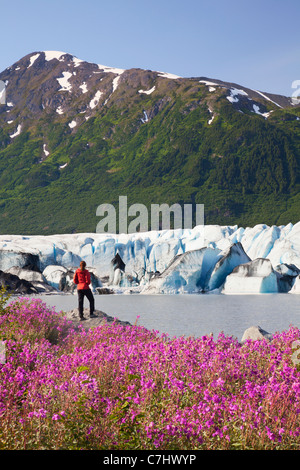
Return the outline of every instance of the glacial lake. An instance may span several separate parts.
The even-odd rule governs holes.
[[[259,326],[270,333],[286,330],[292,325],[300,328],[300,295],[292,294],[231,295],[217,295],[213,294],[195,295],[141,295],[137,294],[125,295],[95,295],[95,308],[121,320],[126,320],[133,324],[139,314],[138,324],[150,330],[155,330],[161,333],[167,333],[170,337],[189,336],[199,337],[211,333],[217,338],[218,334],[223,331],[226,335],[233,336],[240,340],[245,330],[251,326]],[[77,307],[77,295],[67,294],[57,294],[55,295],[38,295],[47,305],[55,307],[56,311],[66,311]],[[88,307],[88,302],[85,297],[84,307]]]

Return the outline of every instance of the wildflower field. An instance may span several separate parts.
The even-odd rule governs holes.
[[[220,334],[215,340],[212,336],[171,338],[137,325],[125,326],[116,323],[97,327],[87,331],[80,327],[76,329],[65,318],[62,312],[58,313],[38,299],[17,298],[8,305],[0,302],[0,339],[5,346],[5,355],[0,364],[0,449],[91,450],[165,450],[300,449],[300,377],[296,357],[295,343],[300,337],[299,329],[292,327],[287,331],[274,335],[273,341],[249,341],[242,346],[235,338]]]

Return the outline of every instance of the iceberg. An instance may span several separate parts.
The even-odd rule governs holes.
[[[28,251],[22,247],[12,245],[8,247],[4,246],[0,251],[0,268],[2,271],[6,271],[13,267],[19,267],[21,268],[27,265],[33,265],[39,269],[39,257],[35,254],[31,252],[31,250]]]
[[[300,294],[300,274],[295,280],[295,282],[291,290],[290,291],[291,294]]]
[[[221,292],[225,294],[248,294],[271,293],[276,293],[280,292],[278,283],[280,275],[274,271],[271,262],[267,259],[259,258],[238,266],[234,268],[233,272],[227,276]]]
[[[241,243],[237,242],[224,251],[222,256],[216,264],[212,273],[208,285],[208,290],[214,290],[220,288],[225,281],[226,277],[233,271],[235,267],[251,260],[245,252]]]
[[[29,269],[25,269],[16,266],[9,268],[6,272],[17,276],[21,279],[25,280],[32,283],[45,283],[46,281],[45,277],[38,271]]]
[[[66,283],[66,279],[68,274],[68,269],[62,266],[52,265],[48,265],[44,270],[42,274],[45,279],[46,279],[50,286],[57,290],[63,291]]]
[[[144,294],[158,294],[165,293],[169,294],[188,293],[197,293],[202,292],[206,289],[208,280],[215,265],[220,257],[221,250],[210,248],[203,248],[201,249],[192,251],[177,255],[175,257],[168,266],[162,273],[154,274],[154,276],[150,278],[149,285],[144,288],[142,292]]]

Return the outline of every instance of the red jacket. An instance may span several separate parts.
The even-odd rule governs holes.
[[[89,285],[91,282],[91,277],[89,271],[85,269],[85,270],[82,271],[80,268],[76,270],[76,271],[73,278],[74,283],[77,284],[77,288],[78,290],[82,290],[89,289]]]

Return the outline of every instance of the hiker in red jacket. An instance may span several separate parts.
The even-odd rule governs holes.
[[[83,315],[83,309],[84,295],[88,298],[90,305],[90,317],[94,317],[94,297],[89,285],[91,282],[91,277],[89,272],[86,268],[86,264],[85,261],[80,261],[80,268],[76,270],[73,280],[76,285],[77,285],[78,299],[79,316],[81,321],[85,319]]]

